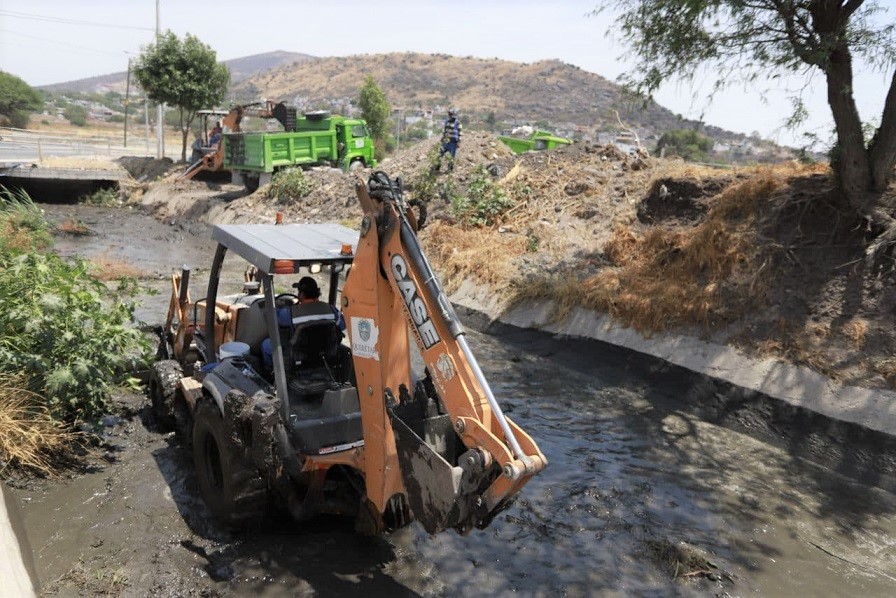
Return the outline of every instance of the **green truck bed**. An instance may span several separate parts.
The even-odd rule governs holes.
[[[529,151],[536,151],[549,150],[559,146],[571,144],[572,140],[555,136],[548,132],[542,131],[535,131],[527,138],[521,138],[510,136],[499,136],[499,140],[509,147],[515,153],[520,154]]]

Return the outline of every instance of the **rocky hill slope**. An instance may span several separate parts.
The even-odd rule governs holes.
[[[315,58],[309,55],[279,50],[225,61],[222,61],[231,71],[231,82],[235,84],[252,77],[261,72],[286,64],[294,64]],[[123,71],[106,75],[41,86],[37,89],[55,92],[63,92],[67,91],[85,93],[114,91],[125,94],[127,82],[127,72]]]
[[[383,90],[393,107],[408,109],[457,107],[473,120],[483,121],[491,114],[500,122],[527,123],[542,121],[556,124],[567,123],[592,130],[615,131],[619,129],[618,115],[627,125],[659,131],[696,126],[696,122],[686,121],[654,102],[643,104],[640,100],[626,95],[620,86],[598,75],[554,59],[527,64],[503,60],[413,53],[322,58],[316,61],[274,68],[233,86],[234,97],[247,100],[260,97],[275,98],[308,109],[326,101],[356,98],[366,75],[371,76]]]

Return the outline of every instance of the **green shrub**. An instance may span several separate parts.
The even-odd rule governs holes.
[[[136,305],[133,300],[138,290],[135,279],[121,280],[117,289],[110,291],[106,285],[91,276],[88,263],[82,260],[66,261],[56,254],[38,252],[51,245],[50,228],[27,193],[0,188],[0,372],[24,376],[29,390],[46,398],[48,407],[56,418],[71,422],[93,418],[109,410],[108,399],[112,385],[125,380],[135,361],[144,361],[149,354],[150,342],[132,323]]]
[[[86,108],[76,104],[69,104],[64,110],[63,116],[73,125],[78,126],[85,126],[87,121],[88,112]]]
[[[29,389],[47,398],[47,405],[55,417],[72,422],[91,419],[109,411],[109,398],[112,385],[125,381],[136,362],[144,362],[150,351],[150,343],[140,331],[132,325],[135,304],[132,300],[137,291],[136,281],[122,280],[117,290],[111,291],[101,282],[90,276],[88,263],[82,260],[67,262],[54,253],[31,253],[16,254],[0,253],[0,369],[7,372],[21,372],[27,377]]]
[[[315,188],[314,182],[306,178],[301,168],[289,168],[279,171],[274,174],[268,193],[269,197],[276,200],[280,203],[305,197],[311,193]]]
[[[101,188],[89,194],[85,194],[78,199],[79,203],[98,206],[111,206],[119,204],[120,202],[119,196],[117,190],[112,188]]]
[[[473,173],[471,180],[468,186],[466,196],[455,196],[452,202],[452,211],[457,218],[470,226],[481,227],[494,225],[501,215],[514,205],[514,201],[508,196],[501,187],[497,186],[483,166],[479,166]]]

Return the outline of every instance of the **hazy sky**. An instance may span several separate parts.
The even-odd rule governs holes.
[[[0,69],[16,75],[35,86],[124,71],[129,56],[138,54],[143,46],[153,41],[158,3],[162,30],[170,29],[180,36],[190,32],[212,47],[223,60],[278,50],[304,53],[319,57],[411,51],[532,62],[543,59],[558,59],[613,80],[633,64],[622,45],[612,39],[612,16],[587,16],[601,0],[369,0],[363,2],[356,0],[273,0],[0,0]],[[733,89],[707,106],[705,90],[670,83],[655,96],[658,102],[676,113],[737,132],[759,132],[763,137],[787,144],[797,143],[799,136],[781,129],[790,107],[786,91],[803,87],[805,79],[772,83],[764,95],[749,89]],[[879,121],[889,80],[883,73],[874,73],[857,65],[856,98],[862,118]],[[806,129],[826,138],[832,128],[822,77],[816,74],[802,95],[813,116]],[[896,20],[896,0],[879,0],[888,11],[883,20]]]

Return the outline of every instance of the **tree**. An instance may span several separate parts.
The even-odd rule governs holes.
[[[217,63],[216,52],[196,37],[188,34],[181,41],[172,31],[166,31],[155,43],[145,47],[134,66],[134,76],[152,101],[167,103],[179,110],[179,124],[183,140],[181,160],[185,162],[188,134],[197,110],[212,107],[222,102],[230,85],[230,72],[225,65]]]
[[[704,161],[707,153],[711,151],[714,144],[713,140],[697,131],[690,129],[678,129],[665,132],[657,142],[657,154],[664,150],[666,155],[675,155],[690,161]]]
[[[359,105],[363,119],[367,122],[374,140],[378,142],[386,138],[390,128],[388,122],[391,111],[391,107],[387,100],[385,95],[376,83],[372,76],[367,75],[359,93]]]
[[[73,125],[81,127],[85,126],[87,122],[88,112],[86,108],[77,104],[69,104],[64,108],[63,116]]]
[[[896,222],[879,207],[880,196],[892,179],[896,157],[896,29],[892,22],[877,26],[873,17],[883,11],[875,0],[621,0],[618,20],[623,40],[635,50],[638,65],[627,84],[641,93],[652,94],[666,80],[676,78],[691,82],[697,73],[715,72],[717,90],[741,82],[756,83],[788,73],[808,74],[817,68],[827,83],[827,98],[836,128],[836,147],[831,161],[845,204],[887,229],[884,236],[896,240]],[[878,131],[866,144],[853,93],[853,56],[863,57],[871,66],[888,75],[890,82]],[[796,100],[795,121],[803,106]]]
[[[29,118],[29,112],[41,110],[44,104],[42,95],[36,90],[31,87],[22,79],[6,72],[0,70],[0,114],[8,117],[14,127],[23,128],[27,126]]]

